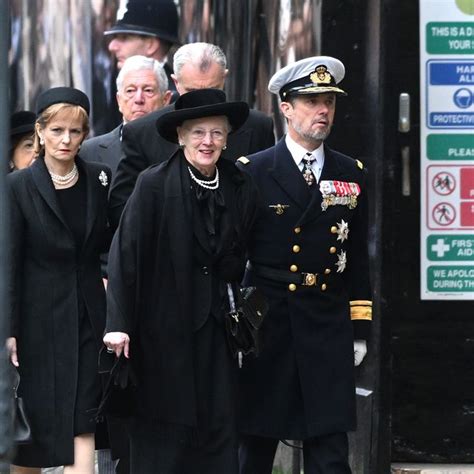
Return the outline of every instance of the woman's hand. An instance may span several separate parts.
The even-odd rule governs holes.
[[[8,337],[6,341],[6,346],[10,359],[11,363],[16,367],[19,367],[18,359],[17,354],[17,347],[16,338],[14,337]]]
[[[127,333],[119,332],[110,332],[105,334],[103,341],[106,347],[108,352],[114,352],[118,358],[123,350],[125,358],[129,358],[129,345],[130,339]]]

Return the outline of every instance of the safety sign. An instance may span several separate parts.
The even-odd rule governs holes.
[[[445,171],[439,171],[434,177],[432,181],[432,187],[435,193],[442,195],[447,195],[451,194],[454,190],[456,186],[456,181],[454,176],[452,173]]]
[[[474,8],[474,0],[419,0],[420,26],[420,299],[425,300],[474,300]]]
[[[466,261],[464,260],[474,261],[474,234],[469,235],[463,234],[452,235],[440,234],[431,234],[427,240],[427,258],[431,261]]]
[[[426,188],[427,192],[426,221],[426,225],[428,229],[443,229],[449,231],[474,228],[474,165],[459,165],[447,164],[445,165],[431,165],[427,167],[426,172],[427,181]]]
[[[459,129],[474,129],[474,61],[462,60],[431,60],[427,62],[427,127],[432,128]]]

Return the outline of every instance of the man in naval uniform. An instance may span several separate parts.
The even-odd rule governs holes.
[[[346,73],[343,64],[335,58],[321,56],[303,59],[280,70],[271,78],[268,89],[281,98],[280,110],[287,120],[288,132],[274,147],[238,160],[239,167],[251,175],[260,191],[260,209],[249,244],[249,263],[244,284],[258,286],[269,299],[270,309],[262,328],[262,352],[258,358],[245,361],[240,373],[240,474],[270,474],[279,439],[302,440],[305,474],[349,474],[347,432],[356,428],[354,365],[359,365],[365,356],[372,312],[367,243],[367,174],[361,162],[330,149],[324,142],[333,124],[337,96],[347,95],[338,85]]]

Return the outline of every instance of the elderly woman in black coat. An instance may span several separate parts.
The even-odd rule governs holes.
[[[126,206],[112,244],[109,259],[108,307],[105,345],[119,356],[123,350],[139,380],[132,405],[133,415],[131,430],[131,469],[133,473],[184,474],[237,474],[237,449],[234,419],[234,388],[237,365],[226,344],[224,312],[228,306],[226,282],[240,281],[245,265],[245,246],[247,233],[254,219],[256,190],[250,180],[230,161],[219,159],[229,132],[238,128],[247,119],[248,107],[244,102],[226,102],[224,91],[213,89],[201,89],[182,95],[175,104],[175,111],[163,115],[156,123],[162,137],[180,144],[180,149],[162,164],[151,167],[142,173]]]
[[[31,165],[34,161],[35,156],[34,147],[34,130],[36,118],[36,114],[30,111],[22,110],[12,114],[10,118],[10,150],[9,169],[12,171],[25,168]]]
[[[8,175],[11,213],[11,255],[10,276],[11,286],[10,337],[7,342],[12,363],[17,367],[21,377],[19,393],[23,398],[32,429],[33,443],[19,446],[14,461],[13,473],[39,472],[40,467],[65,465],[64,473],[94,473],[94,433],[96,429],[93,410],[97,408],[100,397],[100,384],[97,373],[97,360],[105,324],[105,293],[101,276],[99,255],[108,241],[107,204],[110,170],[105,166],[82,161],[78,155],[81,144],[88,132],[89,99],[80,90],[59,86],[42,93],[38,99],[38,117],[35,128],[35,147],[39,156],[31,166]]]

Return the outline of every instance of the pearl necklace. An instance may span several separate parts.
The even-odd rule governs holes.
[[[217,167],[216,170],[216,177],[212,180],[203,180],[199,179],[193,174],[192,170],[188,167],[188,170],[190,174],[191,179],[195,182],[200,186],[206,189],[212,190],[216,190],[219,186],[219,172]]]
[[[77,177],[78,173],[78,169],[76,165],[75,163],[71,171],[65,175],[64,176],[55,174],[49,171],[49,173],[54,184],[60,186],[65,186],[69,184]]]

